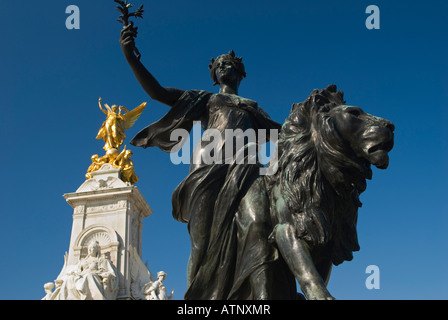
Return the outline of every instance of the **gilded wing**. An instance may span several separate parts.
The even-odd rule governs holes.
[[[146,101],[139,106],[123,115],[124,120],[123,121],[123,128],[126,130],[130,129],[135,123],[136,121],[141,115],[146,106]]]

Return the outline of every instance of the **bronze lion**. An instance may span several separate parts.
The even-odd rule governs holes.
[[[289,268],[297,280],[307,299],[333,299],[326,286],[333,266],[353,259],[353,251],[358,251],[357,224],[358,208],[362,205],[358,197],[366,188],[366,179],[372,179],[371,164],[381,169],[387,169],[389,161],[388,152],[392,149],[394,142],[394,125],[390,121],[365,113],[361,108],[346,105],[341,91],[337,91],[336,86],[332,85],[322,90],[314,90],[304,102],[293,105],[290,114],[279,133],[278,148],[278,170],[275,176],[266,176],[271,202],[271,217],[274,228],[271,237]]]

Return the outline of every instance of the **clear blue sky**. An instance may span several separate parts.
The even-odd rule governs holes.
[[[232,49],[244,59],[248,77],[241,83],[240,94],[257,101],[277,122],[284,122],[293,103],[303,101],[313,89],[335,84],[344,91],[347,104],[361,106],[366,112],[392,120],[396,126],[396,144],[390,155],[390,167],[385,171],[373,169],[373,177],[361,199],[364,205],[359,211],[358,230],[361,250],[354,254],[354,260],[335,267],[329,285],[330,292],[338,299],[447,299],[448,275],[447,236],[448,224],[446,194],[448,66],[446,1],[386,1],[382,0],[316,1],[139,1],[145,4],[145,20],[138,20],[139,34],[137,42],[144,63],[163,85],[185,89],[200,89],[215,91],[208,70],[209,59]],[[0,187],[1,207],[0,242],[3,248],[0,263],[0,299],[39,299],[44,295],[43,284],[54,280],[62,268],[64,252],[68,250],[72,223],[72,209],[61,196],[74,191],[82,184],[92,154],[101,153],[103,144],[94,138],[104,118],[97,105],[98,98],[109,104],[121,104],[130,109],[147,100],[149,106],[128,134],[126,142],[143,127],[158,120],[169,108],[150,100],[135,79],[122,54],[118,41],[121,25],[115,21],[118,16],[114,1],[42,1],[4,1],[0,15],[0,26],[2,31],[1,68],[1,115],[0,136],[2,143],[0,162],[2,173]],[[175,289],[176,298],[181,300],[186,289],[186,266],[190,248],[186,225],[175,221],[171,215],[171,193],[188,171],[187,165],[172,165],[168,154],[154,148],[144,150],[133,147],[133,158],[140,181],[136,184],[155,213],[144,221],[143,258],[153,273],[163,270],[167,272],[166,287]],[[81,12],[81,30],[67,30],[65,8],[72,4],[78,5]],[[380,30],[368,30],[365,26],[366,6],[376,4],[380,10]],[[365,286],[367,265],[377,265],[380,269],[380,290],[368,290]]]

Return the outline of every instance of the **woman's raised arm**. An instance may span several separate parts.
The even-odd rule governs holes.
[[[160,102],[172,107],[184,92],[184,90],[173,88],[162,87],[159,83],[134,54],[136,33],[128,26],[123,28],[120,35],[120,44],[126,59],[139,83],[152,99]]]

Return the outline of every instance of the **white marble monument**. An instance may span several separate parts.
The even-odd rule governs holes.
[[[44,284],[46,295],[43,300],[105,300],[126,299],[149,300],[171,299],[173,295],[167,296],[165,287],[162,282],[167,275],[163,271],[159,272],[156,278],[142,261],[142,237],[143,219],[152,215],[152,210],[138,189],[129,183],[121,181],[121,170],[106,162],[99,170],[91,173],[92,178],[85,181],[76,192],[65,194],[64,197],[74,210],[73,221],[69,250],[64,257],[64,265],[56,281]]]

